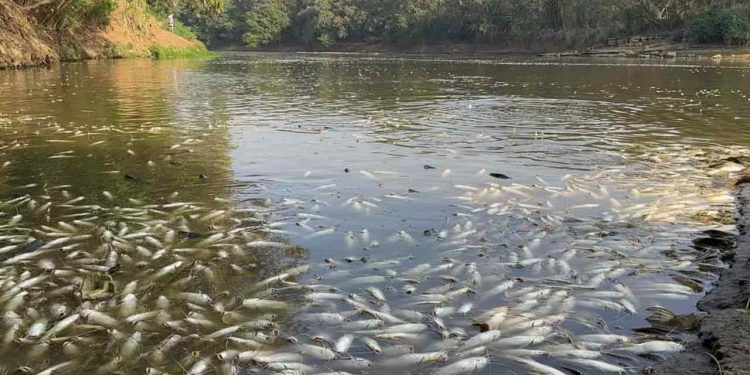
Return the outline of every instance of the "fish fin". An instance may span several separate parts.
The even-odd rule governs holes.
[[[662,307],[654,306],[655,307],[650,307],[646,309],[648,311],[652,313],[652,315],[646,319],[648,321],[652,323],[666,323],[677,317],[674,313],[667,309]]]

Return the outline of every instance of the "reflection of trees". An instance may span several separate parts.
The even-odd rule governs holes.
[[[215,84],[212,76],[206,77],[192,72],[205,66],[206,61],[153,61],[137,59],[60,65],[53,70],[30,70],[15,72],[0,72],[9,78],[0,94],[0,113],[14,113],[7,128],[0,128],[3,144],[17,138],[26,147],[4,151],[0,159],[14,162],[0,173],[0,194],[6,196],[12,193],[44,193],[43,186],[72,185],[67,189],[72,197],[82,195],[87,197],[86,203],[97,203],[108,206],[113,205],[101,193],[106,190],[115,195],[115,204],[127,206],[129,197],[153,204],[176,191],[181,193],[170,200],[198,202],[209,207],[230,208],[234,184],[231,174],[230,141],[227,127],[230,120],[225,86]],[[10,188],[37,182],[40,188],[15,192]],[[48,157],[73,150],[64,158],[52,159]],[[285,257],[290,254],[275,252]]]
[[[255,202],[237,203],[233,198],[234,184],[230,166],[227,99],[224,87],[213,84],[203,75],[191,74],[199,63],[132,61],[63,65],[59,71],[19,71],[9,91],[0,92],[0,113],[18,112],[6,127],[0,127],[0,147],[17,138],[24,147],[0,151],[0,164],[8,159],[14,162],[0,172],[0,203],[15,194],[32,194],[35,199],[54,202],[47,216],[35,216],[25,207],[0,206],[0,229],[10,217],[20,212],[24,214],[21,228],[43,229],[32,234],[47,242],[42,224],[52,226],[69,213],[89,210],[58,207],[64,201],[81,195],[87,197],[80,205],[99,204],[103,209],[90,208],[96,230],[82,227],[90,237],[80,242],[98,266],[111,252],[101,233],[106,228],[116,233],[124,226],[133,231],[146,230],[167,244],[164,255],[156,259],[133,250],[138,245],[154,253],[165,250],[139,239],[120,243],[121,263],[112,274],[111,283],[84,276],[82,289],[87,297],[105,290],[114,307],[118,303],[110,291],[137,283],[138,309],[153,309],[161,295],[171,297],[180,292],[205,293],[228,310],[238,310],[244,315],[268,320],[267,311],[241,311],[242,297],[255,297],[300,300],[298,289],[289,289],[278,295],[254,288],[257,282],[306,261],[306,250],[296,247],[246,248],[248,241],[268,239],[265,214],[270,209]],[[117,357],[119,343],[103,332],[89,334],[92,345],[77,357],[76,371],[91,372]],[[204,341],[192,339],[182,342],[163,366],[176,373],[182,369],[174,362],[193,352],[208,357],[227,348],[224,340]],[[164,339],[175,333],[169,327],[153,324],[141,341],[144,354],[153,352]],[[221,311],[208,309],[202,313],[217,324],[215,328],[183,326],[184,332],[205,335],[227,324]],[[16,366],[28,364],[30,346],[14,348],[14,358],[3,352],[1,359]],[[151,364],[144,357],[136,362],[115,364],[111,371],[142,372]],[[175,298],[168,309],[169,319],[180,320],[192,311]],[[150,277],[178,259],[183,266],[169,277],[156,280]],[[68,360],[56,345],[49,350],[46,362],[53,364]],[[284,330],[290,312],[276,310],[275,322]],[[80,272],[57,256],[53,260],[57,268]],[[189,202],[195,203],[172,209],[152,203]],[[227,210],[218,219],[200,219],[215,209]],[[202,245],[212,235],[222,233],[221,243]],[[174,242],[166,242],[166,231],[179,232]],[[135,331],[130,324],[117,328],[129,336]],[[23,100],[12,100],[10,93],[29,93]],[[45,285],[39,292],[65,284],[65,280],[56,280],[59,284]],[[52,297],[40,303],[40,311],[46,311],[44,304],[59,301]],[[48,188],[67,184],[68,198],[60,190]],[[37,187],[20,190],[12,187],[37,183]],[[76,308],[82,301],[71,299],[64,302]],[[112,202],[101,193],[106,190],[115,195]],[[36,274],[42,271],[32,265],[23,267]],[[88,270],[85,275],[101,276]]]
[[[398,119],[401,125],[412,125],[417,131],[438,121],[434,108],[447,108],[460,102],[477,98],[508,97],[555,99],[571,99],[622,104],[643,108],[640,112],[596,113],[591,115],[617,117],[618,126],[652,124],[673,126],[689,134],[705,137],[706,119],[714,130],[708,135],[719,140],[732,139],[738,135],[732,128],[736,122],[735,117],[747,118],[747,98],[737,91],[750,85],[750,78],[739,69],[706,70],[701,68],[672,67],[668,63],[652,61],[653,66],[601,66],[588,61],[571,60],[571,64],[561,64],[557,61],[539,60],[540,65],[514,64],[511,59],[500,65],[493,61],[446,61],[424,58],[405,59],[367,56],[363,59],[348,57],[331,57],[315,55],[285,58],[283,63],[279,63],[276,55],[252,55],[250,62],[230,67],[237,70],[235,78],[245,94],[258,98],[252,109],[242,108],[236,110],[245,113],[250,112],[262,121],[266,112],[274,113],[282,107],[291,112],[313,112],[317,115],[371,117],[377,124],[379,119]],[[715,89],[722,95],[706,96],[700,92]],[[607,60],[608,64],[620,62],[633,65],[633,60]],[[387,132],[405,132],[404,127],[383,130]],[[289,115],[285,121],[294,122],[295,116]],[[655,103],[653,97],[662,98]]]
[[[26,149],[13,151],[14,163],[6,174],[17,178],[15,184],[38,182],[50,186],[70,184],[69,192],[101,200],[101,191],[105,189],[122,198],[149,199],[181,191],[181,199],[206,198],[204,186],[210,188],[209,196],[226,197],[230,192],[229,186],[231,181],[228,151],[229,143],[220,93],[212,93],[210,101],[210,116],[206,118],[197,117],[188,106],[186,114],[178,111],[184,98],[182,90],[197,91],[181,76],[195,63],[172,62],[157,65],[147,60],[126,61],[63,65],[57,73],[32,70],[18,73],[20,77],[9,92],[28,92],[30,97],[27,103],[15,103],[20,111],[35,115],[50,115],[50,119],[16,121],[11,125],[15,135],[28,144]],[[47,159],[52,155],[71,151],[65,158]],[[190,138],[194,140],[177,148],[171,147]],[[200,179],[200,175],[208,176],[209,180]],[[65,143],[51,143],[58,139]]]

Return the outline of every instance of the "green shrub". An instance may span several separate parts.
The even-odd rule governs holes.
[[[115,0],[74,0],[70,5],[69,9],[66,16],[69,25],[75,26],[79,25],[98,26],[105,26],[109,24],[111,14],[117,7]]]
[[[252,9],[245,14],[246,32],[243,36],[243,41],[248,45],[252,47],[256,47],[270,43],[279,39],[282,33],[289,25],[290,21],[286,9],[283,4],[272,1],[262,1],[254,3]]]
[[[90,8],[88,13],[87,18],[101,25],[109,25],[110,17],[116,8],[115,0],[99,0],[94,2]]]
[[[156,59],[171,59],[194,58],[205,58],[216,57],[217,55],[209,51],[201,44],[197,44],[193,46],[185,48],[177,48],[169,46],[158,45],[154,45],[149,48],[152,57]]]
[[[196,40],[197,36],[191,27],[186,25],[179,20],[175,19],[174,24],[174,28],[173,32],[177,35],[186,39],[191,40]],[[165,29],[169,30],[168,29],[168,24],[167,26],[165,22]]]
[[[332,34],[328,33],[324,33],[319,36],[318,37],[317,39],[320,44],[325,47],[331,47],[335,45],[336,44],[336,40],[334,36]]]
[[[729,44],[743,44],[750,41],[750,17],[738,11],[730,10],[721,10],[713,9],[701,15],[694,19],[690,26],[690,33],[695,40],[702,43],[716,43],[723,42]]]

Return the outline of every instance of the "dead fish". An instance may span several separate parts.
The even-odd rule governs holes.
[[[576,358],[574,359],[566,359],[566,361],[582,366],[594,369],[600,371],[608,373],[612,373],[623,374],[629,371],[626,368],[608,363],[603,361],[591,359],[580,359]]]
[[[669,341],[648,341],[641,343],[635,344],[622,348],[621,350],[641,355],[646,354],[665,353],[669,353],[678,352],[684,350],[684,346],[678,343]]]
[[[320,346],[308,344],[300,344],[295,347],[298,352],[303,355],[309,357],[319,360],[331,360],[337,357],[336,352],[328,348]]]
[[[371,338],[367,337],[364,337],[361,339],[365,345],[366,346],[372,351],[377,354],[382,354],[383,352],[382,348],[380,346],[377,341]]]
[[[390,359],[382,365],[386,367],[399,368],[403,368],[417,365],[421,365],[433,362],[440,362],[448,360],[448,354],[445,352],[429,352],[427,353],[411,353]]]
[[[510,179],[510,177],[504,174],[500,173],[492,172],[493,173],[489,173],[489,177],[490,176],[497,179]]]
[[[37,373],[36,375],[51,375],[56,373],[61,369],[72,365],[76,362],[74,361],[65,361],[67,362],[62,362],[55,365],[49,367]]]
[[[89,323],[94,324],[101,325],[105,327],[111,328],[115,327],[119,325],[119,321],[116,319],[104,313],[97,311],[89,309],[85,309],[80,312],[82,318],[86,320]]]
[[[549,375],[567,375],[566,373],[556,369],[556,368],[540,363],[532,359],[519,357],[511,357],[509,358],[529,368],[535,373]]]
[[[257,298],[251,298],[243,301],[242,306],[249,309],[259,309],[263,310],[268,309],[284,309],[288,307],[288,304],[285,302],[272,300],[268,300]]]
[[[337,340],[335,344],[335,348],[336,352],[341,353],[347,353],[353,342],[354,336],[350,334],[347,334],[342,336]]]
[[[455,375],[470,374],[481,370],[488,366],[490,362],[487,357],[473,357],[469,358],[463,359],[436,370],[431,374],[436,375]]]
[[[500,338],[502,334],[500,330],[490,330],[478,334],[470,338],[463,343],[462,349],[470,349],[479,346],[483,346],[488,344]]]
[[[47,332],[39,341],[44,341],[69,328],[77,322],[80,317],[80,314],[73,314],[61,320],[50,329]]]

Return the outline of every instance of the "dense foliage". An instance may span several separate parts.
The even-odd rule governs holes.
[[[62,31],[83,27],[94,27],[107,25],[111,15],[118,5],[118,0],[10,0],[20,6],[36,24],[57,30]],[[181,12],[207,18],[216,17],[224,11],[226,0],[119,0],[128,3],[146,3],[155,13],[162,13]]]
[[[227,0],[145,0],[154,14],[165,15],[173,13],[183,12],[198,17],[202,17],[212,19],[223,13],[225,10]],[[127,0],[130,1],[141,1],[139,0]]]
[[[110,14],[113,12],[116,6],[115,0],[12,0],[28,13],[29,17],[34,19],[37,23],[43,25],[59,30],[63,30],[81,26],[95,26],[106,25],[109,21]]]
[[[60,30],[81,27],[106,25],[118,1],[146,3],[152,12],[164,21],[167,14],[176,14],[189,28],[177,21],[174,32],[189,38],[197,37],[211,44],[244,44],[255,47],[277,43],[291,43],[309,46],[331,46],[338,42],[383,42],[414,43],[449,42],[530,44],[536,42],[550,42],[568,45],[585,45],[603,41],[608,38],[650,33],[661,33],[698,42],[744,44],[750,42],[750,1],[746,0],[12,0],[23,7],[39,23]]]
[[[276,41],[285,28],[289,25],[289,18],[284,4],[282,3],[270,0],[254,1],[250,10],[245,13],[245,25],[247,32],[244,33],[243,38],[244,42],[249,46],[256,47]]]
[[[704,42],[708,43],[715,42],[723,42],[729,44],[739,44],[746,43],[750,37],[750,18],[735,10],[726,10],[712,9],[694,20],[690,27],[691,33],[700,42]]]
[[[619,37],[644,33],[662,33],[703,42],[730,41],[734,43],[746,43],[748,39],[745,27],[750,21],[750,1],[742,0],[227,0],[226,13],[214,19],[190,16],[182,17],[195,27],[200,38],[211,44],[236,44],[243,43],[253,46],[282,42],[303,44],[308,46],[333,44],[339,41],[359,42],[364,41],[389,42],[444,42],[456,41],[476,43],[528,43],[538,41],[561,42],[569,45],[595,43],[611,37]]]

